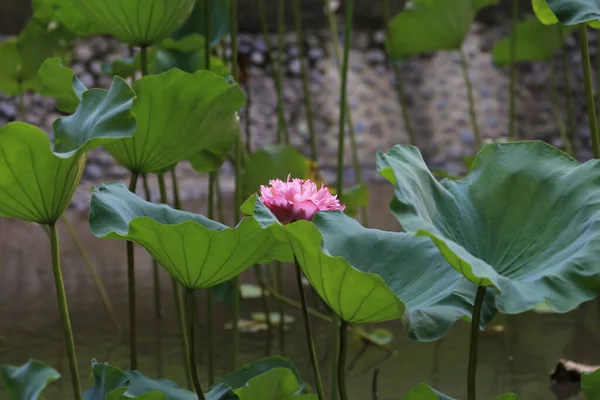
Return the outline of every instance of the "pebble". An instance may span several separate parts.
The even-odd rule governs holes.
[[[298,59],[294,59],[290,61],[288,65],[288,72],[293,75],[299,75],[301,72],[301,64],[299,60]]]
[[[463,131],[459,131],[459,137],[462,142],[466,144],[471,145],[475,143],[475,137],[473,133],[474,132],[469,131],[461,130]]]
[[[385,63],[386,59],[386,56],[384,51],[379,49],[374,49],[367,52],[367,59],[370,64],[380,64]]]
[[[92,47],[87,44],[81,44],[77,46],[76,47],[76,55],[78,60],[83,63],[87,63],[94,57],[94,53],[91,48]]]
[[[323,49],[316,47],[311,47],[308,52],[308,58],[313,61],[316,61],[321,59],[325,56]]]
[[[265,55],[262,53],[257,51],[253,51],[251,56],[251,60],[254,64],[259,65],[261,66],[265,64]]]
[[[103,169],[99,166],[94,164],[88,163],[84,171],[84,177],[91,180],[94,180],[102,178],[104,173]]]
[[[8,102],[1,102],[0,105],[0,115],[2,115],[9,119],[13,120],[17,119],[18,115],[18,110],[16,105],[12,103]]]
[[[87,72],[86,72],[79,74],[79,78],[82,83],[88,88],[93,88],[95,85],[95,79],[93,75]]]

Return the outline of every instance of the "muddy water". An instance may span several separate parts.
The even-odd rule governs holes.
[[[0,249],[0,363],[20,364],[31,358],[40,359],[61,370],[63,378],[49,387],[46,399],[51,400],[71,399],[68,372],[53,285],[48,240],[40,227],[18,221],[1,220]],[[597,304],[591,302],[568,314],[528,314],[497,318],[483,334],[480,342],[479,395],[482,400],[507,391],[517,391],[523,399],[545,400],[559,398],[551,390],[548,374],[559,358],[570,358],[582,363],[600,364],[600,314]],[[443,340],[433,343],[418,343],[407,338],[399,322],[382,325],[394,332],[393,347],[399,352],[392,358],[378,348],[365,348],[356,340],[351,341],[350,359],[352,363],[348,376],[352,400],[370,399],[373,370],[379,368],[379,400],[399,400],[405,392],[424,380],[456,398],[464,399],[468,338],[468,324],[458,322]],[[127,369],[128,351],[126,335],[116,334],[78,254],[65,230],[61,228],[63,268],[84,387],[89,385],[90,361],[93,357]],[[166,274],[160,275],[164,314],[158,341],[153,304],[150,260],[143,249],[137,249],[137,285],[139,304],[139,349],[141,370],[149,376],[166,376],[184,385],[184,378],[170,283]],[[127,293],[125,267],[125,243],[117,241],[101,241],[91,236],[85,217],[70,215],[88,248],[112,299],[122,328],[127,327]],[[312,379],[301,323],[298,317],[290,326],[286,338],[286,355],[295,361],[308,381]],[[379,228],[397,229],[398,225],[387,211],[391,192],[387,184],[375,184],[372,189],[371,224]],[[216,350],[219,376],[227,372],[230,333],[225,327],[229,321],[227,306],[219,305],[216,313],[218,330]],[[242,333],[241,363],[263,358],[268,348],[265,332]],[[330,357],[327,325],[314,320],[317,346],[325,366]],[[260,300],[244,300],[242,314],[244,319],[250,319],[251,312],[260,311]],[[297,297],[291,274],[285,288],[290,297]],[[199,341],[204,342],[204,323],[199,305]],[[189,210],[202,211],[200,201],[186,204]],[[205,383],[205,357],[200,356],[201,375]],[[272,353],[277,353],[278,345],[276,338],[271,344]],[[297,310],[287,309],[289,314],[299,317]],[[250,272],[243,280],[253,280]],[[322,372],[328,379],[328,366]],[[7,395],[0,389],[0,400]]]

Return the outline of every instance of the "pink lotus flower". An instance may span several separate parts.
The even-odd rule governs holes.
[[[319,190],[313,181],[294,178],[291,182],[289,175],[286,182],[279,179],[269,180],[269,187],[261,185],[260,190],[261,194],[259,198],[270,210],[278,219],[282,223],[286,224],[298,220],[306,220],[311,221],[317,212],[328,210],[345,210],[345,205],[341,205],[336,195],[331,195],[330,190],[322,185]]]

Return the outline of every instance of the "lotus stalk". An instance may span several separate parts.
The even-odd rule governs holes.
[[[480,327],[481,315],[484,299],[485,299],[486,287],[480,286],[477,291],[471,322],[471,326],[470,343],[467,379],[467,400],[476,400],[476,379],[478,355],[478,343]]]
[[[136,322],[137,318],[136,313],[136,288],[135,265],[135,254],[133,241],[126,241],[127,267],[128,296],[129,312],[129,347],[130,369],[135,370],[137,369],[137,330]],[[138,177],[138,173],[132,173],[130,178],[129,187],[130,192],[135,193],[137,185]]]
[[[188,332],[188,337],[190,338],[189,355],[193,385],[199,400],[206,400],[203,389],[198,376],[196,356],[195,345],[195,302],[194,291],[188,289],[186,292],[187,306],[188,314],[187,321],[189,329]]]
[[[515,119],[516,107],[516,95],[517,73],[516,53],[517,51],[517,29],[519,13],[519,0],[513,0],[512,5],[512,15],[510,51],[510,63],[509,104],[509,140],[516,140],[516,123]]]
[[[600,138],[598,130],[598,123],[595,112],[595,108],[592,78],[588,39],[587,23],[579,23],[580,44],[585,88],[588,119],[591,134],[593,155],[596,159],[600,158]]]
[[[482,145],[482,140],[477,119],[473,89],[471,79],[469,75],[468,62],[466,55],[463,49],[461,47],[458,51],[460,60],[461,69],[465,83],[467,95],[471,125],[475,138],[475,144],[477,149],[480,149]]]

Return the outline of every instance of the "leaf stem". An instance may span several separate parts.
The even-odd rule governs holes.
[[[162,305],[160,288],[160,284],[159,267],[157,261],[152,257],[152,271],[153,283],[155,316],[157,320],[162,320]],[[146,200],[152,202],[150,189],[148,180],[146,174],[142,174],[143,189],[144,189]]]
[[[206,400],[198,375],[197,366],[195,347],[195,302],[194,291],[186,288],[187,312],[188,312],[187,321],[189,330],[188,335],[190,339],[189,356],[194,389],[197,395],[199,400]]]
[[[468,65],[467,59],[463,49],[461,48],[457,51],[459,52],[461,69],[463,74],[467,91],[469,110],[471,122],[472,127],[475,138],[477,150],[482,147],[482,140],[477,120],[476,112],[473,93],[473,89],[471,81],[469,74]]]
[[[208,288],[206,291],[207,299],[206,305],[207,319],[207,347],[206,351],[208,352],[208,383],[210,387],[215,383],[215,368],[214,339],[215,334],[214,323],[213,298],[212,288]],[[215,189],[217,174],[215,171],[209,173],[208,202],[208,218],[214,221],[214,213]]]
[[[141,47],[140,45],[140,64],[142,76],[147,76],[148,74],[148,48],[146,45],[142,45]]]
[[[190,352],[189,347],[189,339],[187,335],[185,311],[179,285],[175,279],[171,278],[172,288],[178,321],[183,357],[184,365],[186,376],[187,387],[192,388],[192,376],[189,356]],[[168,199],[164,175],[157,175],[159,184],[160,197],[161,203],[168,204]]]
[[[271,313],[267,291],[265,282],[263,276],[262,266],[257,264],[253,266],[253,272],[261,290],[261,301],[264,314],[265,314],[267,327],[267,332],[270,338],[272,334],[273,329],[271,319]],[[283,323],[283,319],[280,320],[280,325],[284,325]]]
[[[410,144],[416,147],[416,137],[412,125],[407,98],[404,89],[404,85],[403,78],[396,60],[391,60],[396,83],[396,87],[401,108],[401,111],[405,126],[405,128],[409,136]],[[386,35],[389,41],[393,43],[393,35],[389,27],[389,24],[391,20],[391,15],[390,11],[389,0],[383,0],[383,8],[384,24],[386,31]]]
[[[600,138],[598,130],[598,122],[596,118],[595,111],[594,97],[592,85],[591,65],[590,61],[588,40],[587,29],[587,23],[579,23],[580,45],[583,69],[588,117],[592,142],[592,148],[594,156],[596,159],[600,158]]]
[[[112,303],[100,278],[95,268],[94,267],[86,248],[79,238],[78,233],[66,214],[62,214],[61,219],[73,241],[84,262],[84,264],[90,275],[94,284],[96,287],[106,310],[117,334],[120,335],[121,329],[114,312],[114,309]]]
[[[303,314],[303,319],[306,336],[307,344],[310,356],[317,389],[318,396],[319,400],[323,400],[325,399],[322,382],[320,371],[311,329],[310,321],[302,279],[301,269],[296,259],[295,261],[296,277],[299,290]],[[279,322],[283,325],[283,320]]]
[[[126,241],[127,261],[128,291],[129,313],[129,336],[130,358],[130,370],[137,370],[137,339],[136,316],[136,294],[135,271],[135,255],[133,243],[132,241]],[[129,189],[130,192],[135,193],[139,174],[133,171],[130,178]]]
[[[279,0],[278,3],[277,46],[277,70],[281,80],[283,72],[283,55],[285,43],[284,41],[285,21],[285,0]],[[280,107],[283,112],[284,107],[283,82],[282,80],[278,89],[280,92],[278,95],[278,102],[280,102]],[[289,130],[286,128],[283,132],[283,144],[289,144]],[[283,118],[285,118],[285,114],[283,114]]]
[[[271,64],[270,71],[276,93],[277,101],[278,126],[277,131],[277,143],[281,143],[287,134],[288,129],[285,117],[285,105],[283,99],[282,71],[277,60]],[[267,48],[267,52],[271,57],[274,47],[268,29],[266,13],[265,0],[258,0],[258,12],[260,20],[263,37]]]
[[[293,7],[297,44],[301,68],[302,84],[306,117],[312,161],[318,162],[318,154],[316,137],[316,133],[314,128],[312,106],[312,101],[309,83],[309,77],[303,40],[304,36],[302,24],[302,17],[301,13],[300,0],[293,0]]]
[[[239,340],[240,298],[239,294],[240,282],[240,278],[238,274],[233,280],[232,319],[231,367],[232,371],[236,369],[238,364]],[[235,224],[240,220],[240,213],[239,208],[241,203],[242,187],[241,173],[242,165],[242,146],[241,135],[238,134],[235,146],[235,197],[233,203],[234,208],[233,213]],[[235,82],[239,82],[238,49],[238,39],[237,0],[231,0],[230,9],[231,43],[232,65],[232,71]]]
[[[476,380],[478,351],[478,342],[480,327],[481,313],[486,291],[486,287],[482,286],[479,286],[477,292],[474,305],[471,323],[470,348],[469,351],[468,374],[467,379],[467,394],[468,392],[467,400],[476,400]]]
[[[569,133],[568,134],[570,140],[573,153],[573,157],[577,158],[576,135],[576,121],[573,107],[572,94],[568,68],[568,54],[566,50],[566,46],[564,46],[561,52],[562,70],[564,92],[567,114],[567,120]],[[562,24],[558,24],[558,33],[560,42],[564,41],[564,28]]]
[[[51,244],[52,264],[59,310],[66,344],[72,383],[75,400],[82,400],[81,384],[80,384],[74,338],[71,326],[64,284],[61,267],[59,241],[56,223],[48,224]]]
[[[18,83],[19,88],[18,101],[19,116],[19,120],[22,122],[26,122],[26,113],[24,101],[24,92],[22,86],[23,86],[21,82]]]
[[[342,320],[340,324],[339,331],[340,340],[339,338],[340,347],[339,345],[338,370],[338,385],[340,400],[348,400],[348,397],[346,383],[346,373],[347,345],[347,327],[348,325],[346,321]]]
[[[519,11],[519,0],[513,0],[512,5],[512,33],[510,43],[510,85],[509,92],[510,90],[509,99],[509,139],[513,142],[516,138],[516,124],[515,120],[516,104],[516,94],[517,68],[516,62],[517,38],[517,30]]]
[[[204,24],[205,28],[204,32],[205,44],[204,48],[205,66],[206,71],[211,69],[211,26],[210,22],[211,22],[210,14],[211,10],[210,5],[210,0],[204,0]]]
[[[556,85],[556,76],[554,63],[552,63],[550,71],[551,71],[551,75],[550,79],[551,83],[551,88],[552,100],[555,116],[556,114],[556,121],[560,134],[561,139],[564,143],[566,153],[573,156],[574,150],[572,145],[570,139],[567,134],[560,106],[560,102],[558,92]]]

